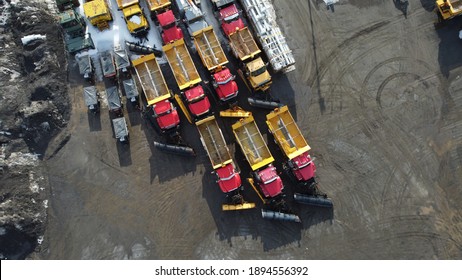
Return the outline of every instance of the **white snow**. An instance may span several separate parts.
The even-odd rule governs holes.
[[[9,81],[11,82],[17,80],[15,79],[21,76],[21,74],[20,73],[12,69],[6,68],[2,66],[0,66],[0,72],[6,75],[10,75],[10,79]]]
[[[25,45],[29,44],[31,42],[37,40],[46,40],[46,35],[34,34],[30,35],[27,35],[21,38],[22,44]]]
[[[459,38],[462,39],[462,30],[460,30],[459,34]]]
[[[322,0],[324,1],[326,5],[331,5],[336,3],[340,0]]]
[[[3,9],[0,15],[0,25],[4,25],[9,18],[10,16],[10,5],[7,1],[3,1]]]
[[[141,22],[141,17],[135,15],[135,16],[130,17],[129,21],[131,21],[131,22],[139,25]]]

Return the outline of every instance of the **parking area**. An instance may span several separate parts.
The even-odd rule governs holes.
[[[117,143],[112,130],[108,108],[103,105],[98,116],[88,113],[83,100],[83,81],[74,62],[69,64],[70,93],[73,104],[72,116],[66,133],[72,135],[66,145],[47,161],[51,191],[49,218],[44,244],[43,258],[56,259],[381,259],[450,259],[462,257],[462,189],[462,42],[458,37],[462,24],[462,16],[436,30],[434,24],[436,18],[431,0],[410,0],[407,15],[397,8],[393,0],[343,0],[328,9],[322,0],[274,0],[278,22],[295,56],[297,68],[289,74],[274,74],[271,94],[287,105],[309,143],[318,168],[317,176],[321,189],[333,199],[334,211],[293,204],[301,219],[301,224],[262,220],[259,208],[240,212],[221,212],[223,196],[215,181],[208,158],[200,143],[198,131],[181,115],[181,134],[196,151],[194,159],[164,154],[154,147],[153,141],[162,139],[130,103],[123,107],[130,133],[130,145],[124,146]],[[265,129],[264,118],[269,111],[250,107],[246,101],[250,94],[242,80],[238,79],[240,105],[245,109],[251,110],[276,160],[276,167],[281,170],[282,154]],[[232,135],[231,125],[238,119],[219,119],[220,126],[244,177],[251,171]],[[207,80],[207,74],[196,53],[191,53],[203,80]],[[220,39],[231,63],[230,68],[235,72],[237,65],[221,34]],[[164,64],[167,83],[176,90],[171,70]],[[246,186],[247,197],[262,206],[250,187]],[[209,16],[212,12],[210,1],[203,1],[202,8]],[[219,35],[218,23],[211,17],[207,17]],[[220,108],[212,101],[216,115]]]

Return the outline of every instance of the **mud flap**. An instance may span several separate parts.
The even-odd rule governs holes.
[[[241,210],[252,209],[256,207],[255,203],[245,202],[246,203],[236,204],[222,204],[222,211],[237,211]]]
[[[266,109],[270,109],[272,110],[276,108],[282,107],[282,104],[274,101],[259,99],[253,97],[249,97],[248,100],[249,104],[254,107],[264,108]]]
[[[264,219],[275,220],[283,221],[287,221],[299,223],[302,221],[300,219],[298,215],[288,213],[272,211],[270,210],[262,209],[261,211],[263,220]]]
[[[169,144],[167,144],[154,141],[154,146],[158,149],[167,153],[184,156],[196,156],[194,149],[188,146]]]
[[[295,193],[294,196],[294,200],[299,203],[318,207],[331,208],[333,207],[333,202],[328,198],[324,196],[317,196]]]

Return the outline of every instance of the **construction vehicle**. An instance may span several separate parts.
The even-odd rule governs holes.
[[[193,117],[197,118],[204,115],[210,111],[210,103],[201,85],[200,86],[201,79],[183,39],[181,39],[162,47],[166,55],[167,60],[171,68],[178,86],[181,92],[182,99],[176,94],[175,98],[188,120],[191,124]],[[188,111],[183,103],[187,103]]]
[[[56,0],[56,3],[59,11],[62,12],[62,11],[78,7],[80,6],[80,4],[78,0]]]
[[[256,33],[256,36],[266,55],[272,68],[276,72],[282,71],[286,73],[295,69],[295,60],[291,51],[277,23],[274,8],[270,0],[240,0],[252,25]]]
[[[117,72],[120,73],[128,74],[129,73],[129,69],[131,65],[130,60],[125,48],[121,45],[115,45],[114,48],[114,53],[113,51],[114,57],[115,67]]]
[[[157,19],[161,28],[161,35],[164,45],[175,41],[183,38],[183,33],[181,29],[176,25],[176,20],[172,10],[168,10],[168,11],[161,13],[157,15]]]
[[[113,86],[106,88],[106,93],[109,111],[111,113],[115,116],[119,117],[123,115],[122,106],[122,105],[118,88],[116,86]]]
[[[92,25],[96,26],[100,30],[109,29],[109,22],[113,20],[111,13],[106,0],[87,0],[83,5],[84,13],[85,15]]]
[[[437,8],[438,15],[440,20],[448,20],[460,15],[462,15],[462,0],[436,0],[435,4]]]
[[[86,81],[92,82],[94,78],[94,70],[93,63],[92,63],[90,55],[87,53],[83,53],[85,54],[77,55],[75,57],[78,64],[79,70],[79,72],[83,77]]]
[[[171,1],[169,0],[146,0],[147,4],[151,14],[151,18],[154,19],[156,15],[168,9],[171,5]]]
[[[208,25],[200,8],[198,8],[195,2],[191,0],[174,0],[180,13],[181,17],[186,25],[187,28],[190,35],[192,36],[193,33],[207,27]]]
[[[156,57],[161,57],[163,56],[163,52],[162,51],[155,48],[155,45],[152,47],[140,44],[136,42],[133,42],[125,41],[125,46],[131,51],[136,53],[145,55],[153,53]]]
[[[103,73],[103,76],[106,78],[112,79],[116,78],[117,71],[114,62],[113,54],[110,50],[106,50],[99,53],[100,60]]]
[[[112,121],[114,132],[115,138],[119,140],[120,143],[124,144],[128,144],[129,140],[129,132],[128,130],[126,121],[124,117],[122,117],[118,118],[112,119]]]
[[[130,34],[137,37],[142,37],[146,35],[149,29],[149,24],[139,4],[139,0],[117,0],[118,8],[120,10],[122,10],[123,16]]]
[[[89,86],[83,88],[84,98],[85,103],[88,108],[88,110],[94,114],[98,113],[99,111],[99,107],[98,94],[97,90],[95,86]]]
[[[216,181],[222,192],[226,194],[226,203],[222,205],[222,211],[238,210],[251,209],[255,207],[255,203],[250,203],[245,201],[242,194],[243,188],[240,175],[236,168],[222,133],[214,116],[210,116],[195,123],[200,135],[201,142],[210,160],[214,171],[212,173],[216,175],[217,180]]]
[[[311,149],[292,116],[287,106],[275,109],[275,110],[266,116],[266,120],[270,133],[273,135],[274,139],[287,159],[283,164],[283,168],[285,172],[296,184],[297,191],[294,195],[295,201],[306,204],[322,207],[333,207],[332,201],[328,198],[326,194],[320,192],[315,179],[316,167],[314,162],[309,153]]]
[[[69,8],[58,14],[59,23],[62,29],[64,39],[67,52],[70,54],[74,54],[80,51],[88,49],[94,49],[95,47],[92,39],[90,33],[86,33],[86,25],[84,20],[82,16],[72,8]]]
[[[147,106],[153,110],[153,114],[161,131],[165,133],[169,132],[178,128],[180,121],[176,108],[173,105],[169,100],[172,96],[171,92],[168,87],[154,54],[149,54],[132,61],[132,63],[146,99]]]
[[[221,0],[212,0],[217,11],[218,11],[219,19],[223,32],[228,36],[238,30],[243,29],[245,25],[234,2],[229,0],[225,1]]]
[[[262,209],[262,217],[268,219],[282,220],[287,221],[300,222],[300,218],[293,213],[285,200],[283,191],[284,185],[275,168],[272,164],[274,160],[254,120],[253,115],[240,120],[232,125],[233,132],[238,143],[244,155],[252,170],[251,175],[247,180],[266,206],[266,209]]]
[[[123,82],[122,82],[125,93],[126,99],[135,107],[140,107],[138,106],[139,100],[139,93],[136,84],[134,80],[130,78],[131,79],[123,80]]]

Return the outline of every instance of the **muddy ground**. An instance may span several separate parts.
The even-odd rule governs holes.
[[[82,98],[83,81],[76,73],[76,64],[70,64],[72,112],[66,135],[70,135],[70,141],[46,162],[51,186],[48,224],[40,257],[48,259],[377,259],[457,259],[462,257],[462,169],[462,43],[458,38],[458,32],[462,27],[462,18],[453,21],[443,28],[435,29],[434,23],[436,19],[431,0],[411,0],[406,18],[392,0],[342,0],[328,11],[323,1],[275,0],[279,23],[296,57],[296,70],[285,75],[275,75],[272,93],[288,105],[312,148],[312,153],[316,158],[320,187],[331,196],[334,203],[333,211],[294,204],[294,209],[300,213],[302,225],[262,220],[258,209],[241,212],[224,213],[220,211],[222,195],[210,174],[211,168],[194,127],[182,119],[184,137],[197,151],[197,158],[185,158],[164,154],[154,148],[152,142],[159,137],[137,111],[127,105],[124,110],[130,124],[130,147],[118,146],[113,136],[108,108],[103,106],[99,117],[88,114]],[[220,124],[243,174],[248,174],[249,169],[233,139],[230,125],[236,120],[221,120]],[[265,110],[253,109],[261,130],[266,134],[264,120]],[[246,108],[245,101],[248,94],[239,80],[241,104]],[[282,156],[269,137],[270,148],[276,159],[281,160]],[[247,186],[246,194],[252,201],[258,199]]]

